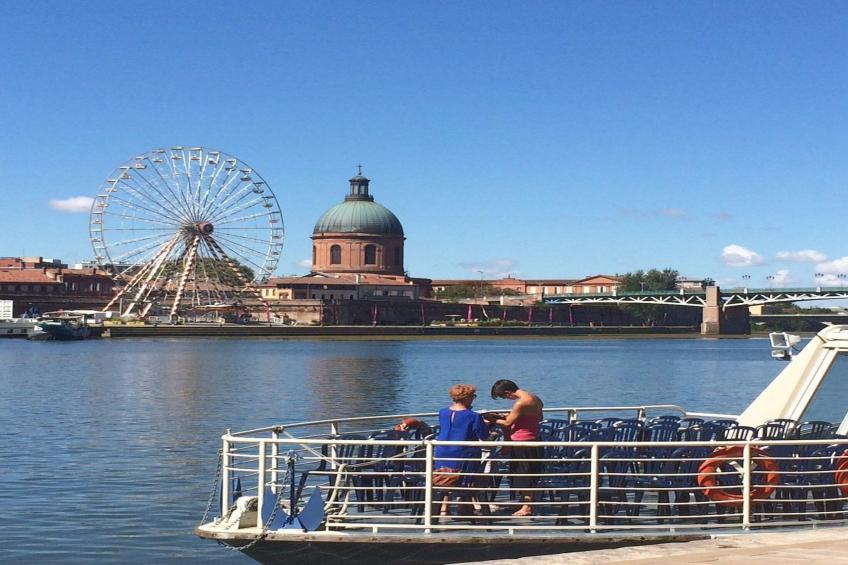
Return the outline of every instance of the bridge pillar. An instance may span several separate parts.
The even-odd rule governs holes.
[[[701,335],[720,335],[721,329],[720,290],[718,286],[706,286],[706,293],[705,302],[702,312]]]
[[[747,307],[735,307],[722,310],[720,289],[716,286],[706,287],[706,303],[703,308],[701,330],[701,335],[724,335],[741,334],[746,335],[750,333],[750,315]]]

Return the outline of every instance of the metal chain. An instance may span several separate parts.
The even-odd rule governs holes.
[[[216,471],[211,491],[208,500],[207,505],[200,523],[200,525],[205,524],[214,501],[215,496],[218,490],[218,487],[222,471],[223,453],[223,449],[219,447],[217,454],[217,458]]]
[[[275,499],[274,507],[267,520],[263,525],[261,533],[249,543],[243,546],[235,546],[225,545],[229,550],[242,552],[248,550],[261,541],[265,539],[270,531],[269,528],[273,521],[280,506],[280,503],[285,492],[285,487],[289,474],[289,469],[287,465],[285,474],[281,483],[280,489]],[[257,502],[257,512],[261,513],[261,508],[258,507],[258,500]],[[288,510],[293,513],[293,507]]]

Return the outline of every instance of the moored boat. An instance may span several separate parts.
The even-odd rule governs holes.
[[[58,313],[54,314],[48,314],[40,318],[35,324],[40,330],[29,335],[30,340],[60,340],[64,341],[73,340],[81,340],[91,337],[92,333],[84,315],[69,313]]]
[[[440,563],[558,553],[574,550],[663,541],[704,538],[719,533],[848,524],[848,326],[832,326],[817,334],[740,415],[695,413],[674,405],[546,408],[541,441],[523,443],[544,448],[542,470],[533,474],[534,516],[512,516],[518,493],[508,468],[508,441],[441,442],[416,429],[399,431],[393,428],[404,416],[435,423],[435,413],[376,416],[284,424],[240,432],[228,432],[223,436],[217,471],[206,514],[195,533],[242,550],[259,561],[295,563],[333,556],[351,562],[381,559],[411,563]],[[483,447],[483,457],[453,485],[440,485],[434,465],[434,448],[439,445],[471,445]],[[449,507],[442,516],[442,501]]]

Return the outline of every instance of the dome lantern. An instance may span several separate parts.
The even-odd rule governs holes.
[[[364,200],[373,201],[373,196],[370,196],[369,191],[369,187],[370,179],[369,179],[362,175],[362,167],[361,163],[358,167],[358,174],[349,180],[350,184],[350,192],[345,198],[346,201],[355,200]]]

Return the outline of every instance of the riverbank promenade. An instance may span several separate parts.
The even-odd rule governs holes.
[[[716,535],[710,539],[679,543],[660,544],[539,556],[508,560],[477,561],[476,565],[553,565],[557,564],[582,565],[652,565],[663,561],[676,564],[713,564],[730,565],[756,563],[767,563],[771,565],[823,565],[848,564],[848,527],[833,527],[774,533],[755,533],[743,535]]]

